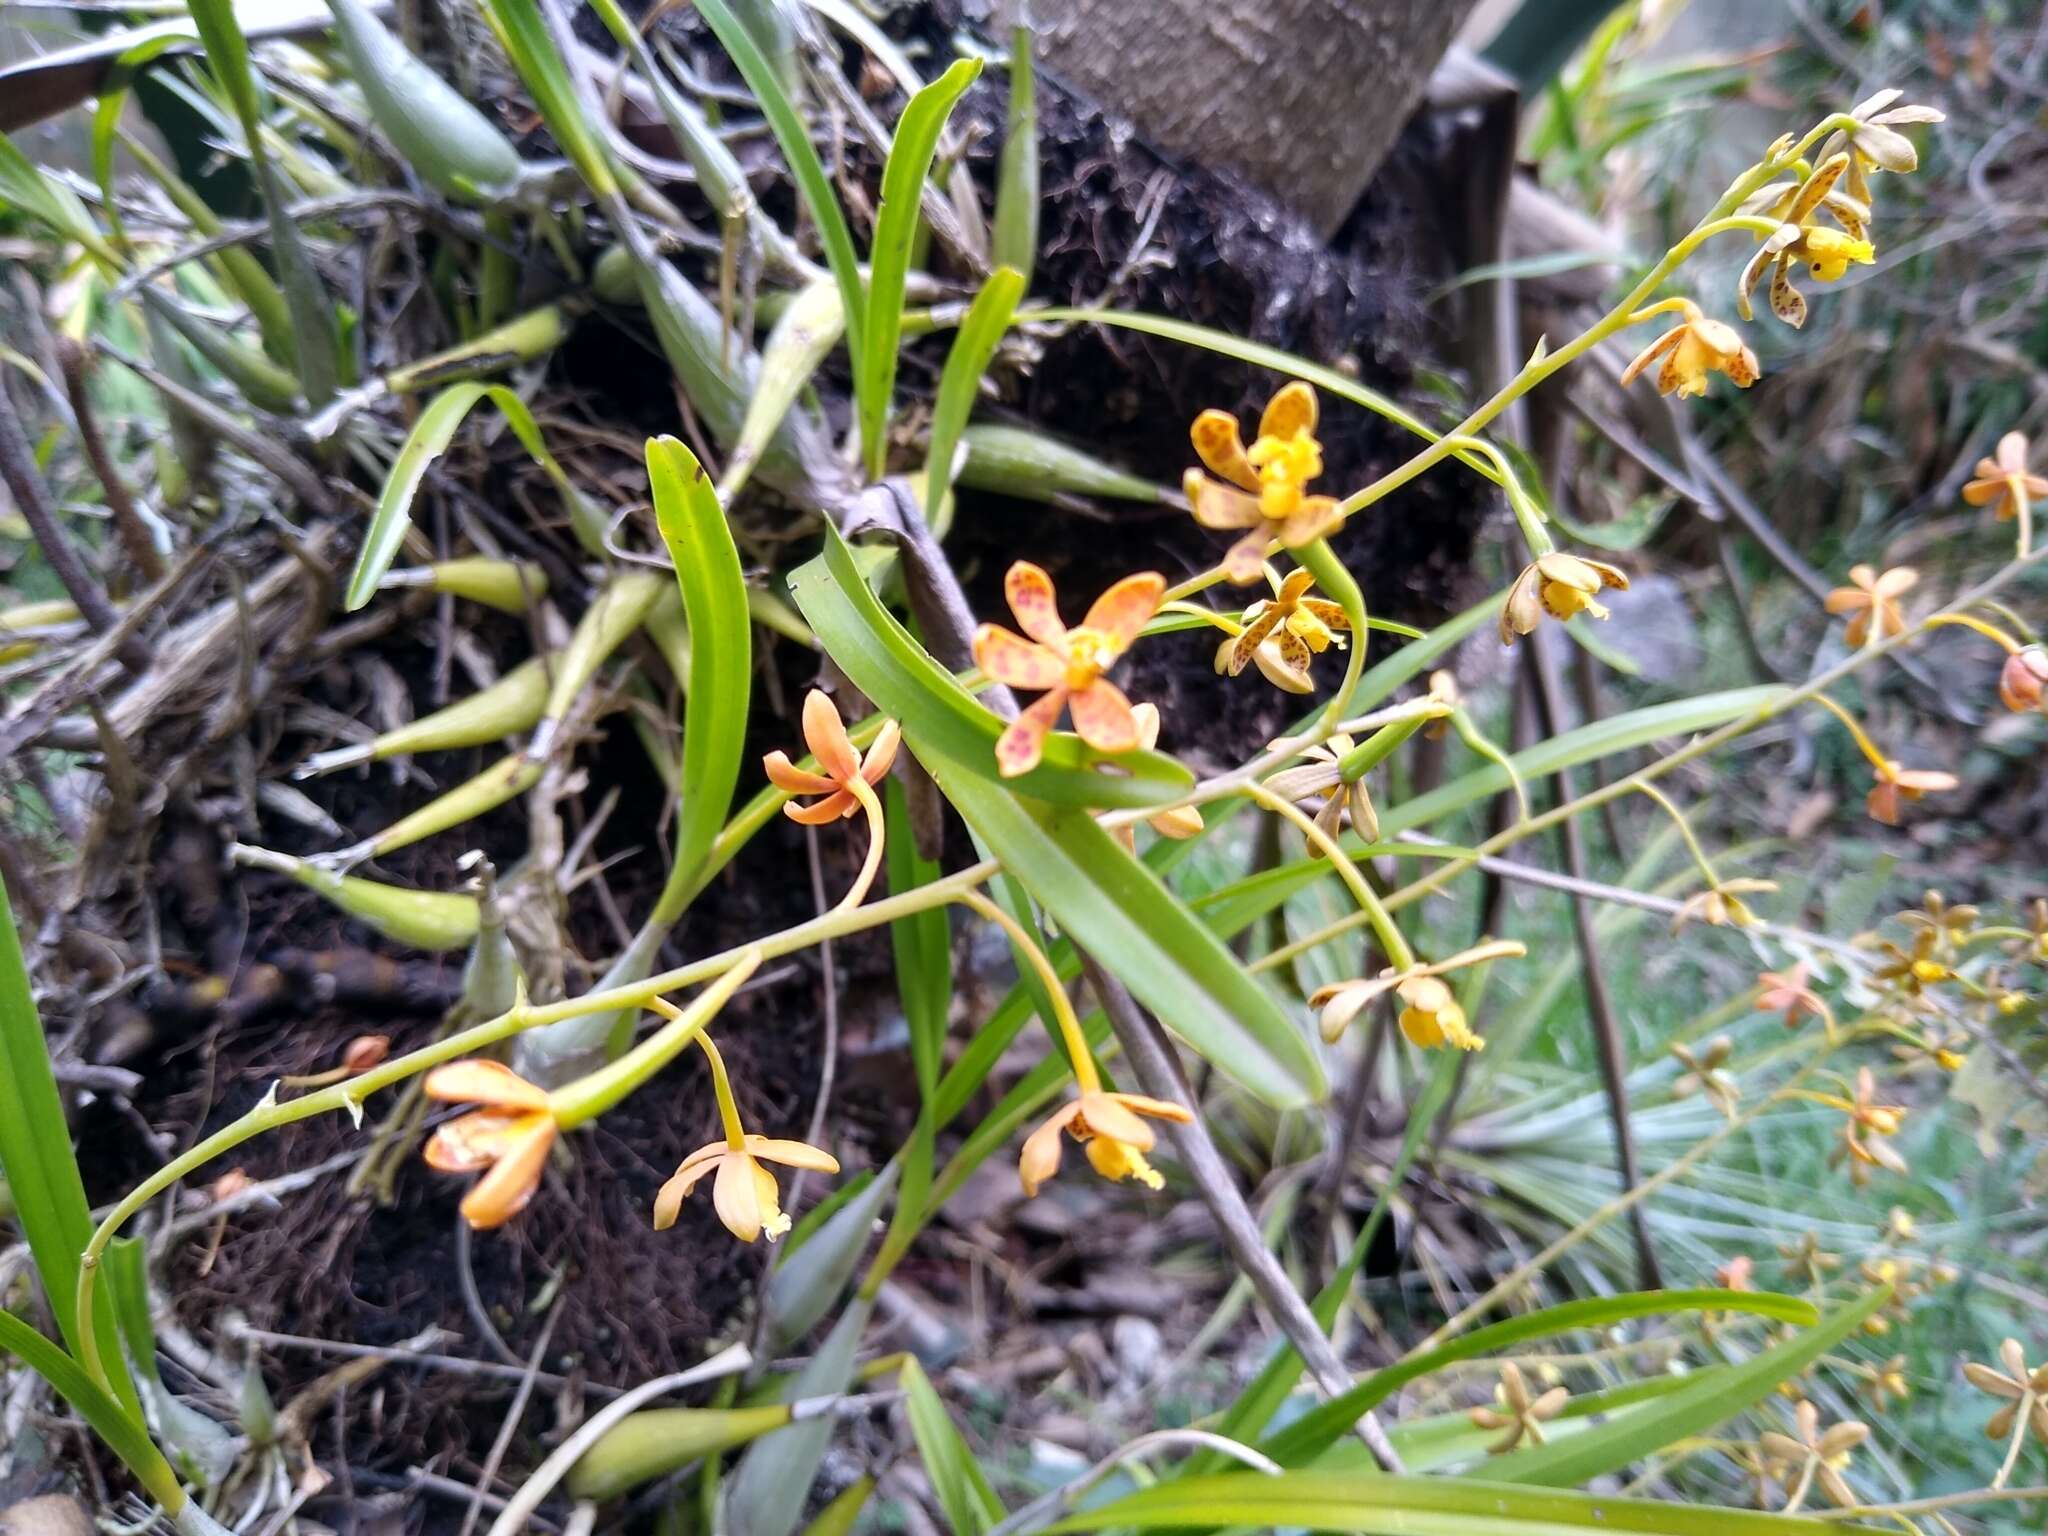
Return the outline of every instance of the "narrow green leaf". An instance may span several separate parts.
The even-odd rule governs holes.
[[[59,1332],[73,1353],[81,1352],[84,1329],[93,1328],[97,1352],[111,1378],[110,1406],[139,1425],[142,1415],[133,1384],[122,1364],[119,1332],[109,1285],[95,1287],[94,1317],[82,1320],[76,1306],[81,1257],[94,1228],[11,909],[0,884],[0,1168],[16,1206],[15,1218],[28,1245]]]
[[[822,279],[799,292],[777,319],[761,352],[760,363],[737,438],[733,443],[717,492],[721,500],[728,503],[744,485],[801,394],[844,333],[843,299],[834,283]]]
[[[449,386],[425,405],[400,449],[382,488],[346,590],[345,608],[355,612],[370,601],[400,550],[410,523],[411,507],[429,466],[446,450],[461,423],[479,402],[488,399],[498,408],[526,450],[561,489],[568,479],[545,445],[538,425],[522,400],[506,385],[466,382]]]
[[[920,1364],[910,1356],[899,1370],[898,1380],[907,1397],[908,1414],[923,1466],[955,1536],[982,1536],[1004,1517],[1005,1511]]]
[[[534,0],[481,0],[484,14],[557,143],[594,194],[603,199],[617,194],[622,182],[600,129],[590,121],[566,65]]]
[[[803,1536],[851,1536],[874,1488],[873,1477],[864,1474],[842,1492],[805,1528]]]
[[[50,1384],[145,1486],[169,1516],[175,1517],[189,1502],[177,1478],[143,1427],[138,1408],[133,1414],[91,1378],[74,1359],[11,1313],[0,1309],[0,1351],[16,1357]]]
[[[1170,503],[1173,493],[1164,487],[1132,474],[1061,441],[1029,428],[986,423],[968,426],[960,436],[969,451],[955,478],[958,484],[1024,499],[1049,502],[1062,494],[1128,500],[1157,505]]]
[[[717,36],[753,92],[779,144],[818,231],[829,266],[842,294],[849,354],[862,356],[866,321],[866,297],[857,256],[845,215],[805,124],[771,63],[724,0],[697,0],[696,9]],[[856,369],[856,388],[861,377]]]
[[[81,201],[67,187],[47,176],[5,135],[0,133],[0,200],[45,224],[65,238],[78,242],[111,268],[120,266],[120,259],[99,232]]]
[[[1291,1527],[1364,1536],[1576,1536],[1620,1532],[1636,1536],[1793,1536],[1837,1530],[1838,1526],[1817,1520],[1725,1508],[1529,1489],[1490,1481],[1299,1470],[1272,1476],[1249,1471],[1166,1482],[1068,1518],[1048,1528],[1050,1533],[1111,1529],[1212,1531],[1242,1525],[1268,1531]]]
[[[799,568],[790,578],[791,596],[828,651],[883,713],[908,724],[917,715],[926,754],[993,780],[997,774],[994,748],[1005,724],[954,680],[874,598],[845,542],[828,525],[824,554]],[[1192,773],[1173,759],[1152,750],[1110,755],[1095,752],[1076,736],[1056,733],[1047,738],[1042,763],[1031,772],[1003,782],[1009,790],[1058,804],[1109,807],[1158,805],[1184,795],[1193,782]],[[1121,773],[1098,771],[1097,764],[1113,764]]]
[[[754,1536],[787,1536],[796,1529],[829,1442],[835,1420],[820,1414],[774,1432],[749,1446],[726,1490],[727,1528]],[[851,1379],[858,1347],[873,1308],[871,1302],[857,1297],[845,1310],[823,1344],[785,1389],[782,1400],[793,1402],[843,1393]]]
[[[515,147],[486,116],[392,35],[361,0],[327,0],[350,70],[374,121],[403,157],[425,180],[446,194],[474,201],[490,201],[517,182],[523,166]]]
[[[1290,353],[1220,331],[1163,316],[1110,309],[1052,307],[1025,311],[1021,319],[1100,324],[1134,330],[1194,346],[1309,382],[1335,396],[1362,407],[1431,442],[1442,436],[1388,397],[1343,374]],[[1484,478],[1499,484],[1500,472],[1487,457],[1467,450],[1458,450],[1453,456]]]
[[[943,538],[951,522],[955,451],[977,399],[982,378],[1008,326],[1026,282],[1022,273],[1005,265],[992,273],[983,285],[955,337],[934,398],[926,466],[924,501],[927,521],[935,537]]]
[[[1261,1451],[1285,1465],[1300,1466],[1312,1460],[1349,1430],[1359,1417],[1410,1383],[1455,1363],[1513,1349],[1532,1340],[1576,1331],[1606,1328],[1629,1319],[1678,1313],[1735,1312],[1803,1325],[1818,1323],[1819,1312],[1803,1298],[1763,1292],[1696,1289],[1639,1292],[1565,1302],[1473,1331],[1434,1350],[1415,1355],[1369,1375],[1345,1394],[1321,1403],[1260,1444]]]
[[[945,907],[935,907],[891,922],[890,931],[898,993],[909,1029],[913,1062],[922,1098],[929,1099],[936,1093],[953,991],[950,923]],[[886,868],[889,893],[898,896],[938,880],[941,866],[918,855],[908,806],[900,781],[892,777],[886,782]]]
[[[1012,29],[1008,65],[1009,87],[1005,135],[999,161],[992,247],[993,260],[1018,272],[1027,291],[1033,271],[1039,234],[1040,190],[1040,162],[1033,29],[1022,21]]]
[[[885,468],[886,427],[897,368],[904,291],[912,242],[919,221],[922,190],[928,176],[940,134],[955,104],[981,71],[980,59],[958,59],[942,76],[917,92],[907,104],[896,126],[884,172],[870,257],[867,301],[858,338],[852,345],[856,403],[868,478],[879,481]]]
[[[703,861],[724,825],[739,775],[752,685],[751,630],[745,582],[729,526],[708,477],[690,449],[670,436],[647,441],[646,456],[658,523],[677,575],[690,632],[690,687],[684,721],[683,774],[684,795],[678,818],[674,859],[686,869]]]
[[[803,1240],[780,1258],[762,1293],[763,1349],[778,1355],[795,1347],[837,1302],[847,1286],[868,1243],[883,1203],[897,1185],[901,1165],[893,1159],[879,1176],[871,1178],[805,1235],[802,1230],[816,1212],[808,1213],[788,1241]]]
[[[1849,1336],[1894,1294],[1890,1286],[1878,1286],[1801,1334],[1740,1363],[1709,1374],[1602,1432],[1510,1452],[1489,1462],[1489,1476],[1502,1481],[1560,1487],[1576,1485],[1628,1465],[1687,1438],[1704,1433],[1759,1402]]]

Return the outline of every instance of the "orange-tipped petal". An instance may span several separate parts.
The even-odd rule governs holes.
[[[1079,1114],[1081,1106],[1079,1100],[1070,1100],[1032,1131],[1025,1141],[1019,1156],[1019,1177],[1027,1198],[1035,1197],[1042,1185],[1057,1173],[1062,1157],[1062,1132]]]
[[[1247,491],[1257,491],[1259,483],[1257,474],[1248,461],[1236,418],[1229,413],[1212,408],[1202,411],[1192,425],[1190,433],[1192,445],[1201,461],[1213,474]]]
[[[1213,529],[1238,529],[1260,525],[1264,518],[1257,498],[1221,481],[1210,478],[1198,470],[1189,469],[1183,477],[1183,489],[1195,518],[1201,525]]]
[[[976,630],[973,641],[973,652],[977,667],[993,681],[1015,688],[1042,690],[1057,687],[1065,677],[1065,665],[1062,659],[1043,645],[1026,639],[999,625],[985,622]]]
[[[786,793],[794,795],[811,795],[828,793],[834,789],[834,781],[823,775],[799,768],[792,762],[784,751],[779,749],[763,756],[762,764],[764,773],[774,786]]]
[[[787,818],[801,825],[822,826],[851,815],[860,808],[858,801],[851,791],[839,790],[820,800],[804,803],[793,801],[784,804],[783,811]]]
[[[843,782],[859,771],[859,756],[847,735],[838,710],[824,690],[814,688],[806,695],[802,712],[802,729],[805,740],[824,772],[836,782]]]
[[[780,1163],[785,1165],[829,1174],[839,1172],[840,1164],[829,1152],[801,1141],[750,1135],[746,1138],[746,1149],[754,1157]]]
[[[503,1224],[526,1207],[538,1186],[555,1133],[553,1119],[537,1117],[462,1200],[459,1212],[474,1230],[488,1230]]]
[[[1042,755],[1044,740],[1068,700],[1064,688],[1055,688],[1019,714],[1006,728],[996,743],[996,755],[1000,775],[1006,778],[1028,773],[1037,766]]]
[[[1053,584],[1045,571],[1033,563],[1019,560],[1010,567],[1005,579],[1005,595],[1015,617],[1025,634],[1058,652],[1063,652],[1066,627],[1059,617]]]
[[[1075,730],[1092,747],[1101,752],[1115,753],[1133,750],[1138,746],[1137,725],[1128,699],[1116,686],[1103,679],[1098,679],[1087,687],[1071,694],[1068,700]]]
[[[1165,578],[1158,573],[1146,572],[1125,577],[1102,594],[1091,606],[1083,624],[1108,636],[1119,652],[1128,649],[1157,611],[1166,587]]]
[[[427,1075],[423,1087],[426,1096],[437,1101],[476,1103],[499,1109],[523,1112],[545,1112],[549,1106],[548,1094],[501,1063],[485,1059],[464,1059],[437,1067]]]
[[[1318,423],[1319,411],[1317,397],[1312,387],[1304,381],[1295,380],[1284,386],[1272,396],[1261,416],[1258,436],[1290,438],[1300,431],[1313,432]]]
[[[894,762],[900,744],[901,732],[899,723],[892,719],[886,721],[870,746],[862,762],[861,776],[871,785],[879,784]]]

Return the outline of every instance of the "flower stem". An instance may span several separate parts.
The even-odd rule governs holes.
[[[1291,801],[1255,780],[1243,786],[1242,792],[1257,803],[1290,821],[1305,834],[1311,845],[1328,857],[1371,925],[1390,964],[1404,971],[1415,964],[1415,955],[1370,883],[1338,842]]]
[[[1878,749],[1857,720],[1844,708],[1823,692],[1815,692],[1812,701],[1826,708],[1842,722],[1851,734],[1859,748],[1874,767],[1882,771],[1890,768],[1890,762]]]
[[[970,888],[956,893],[953,899],[1000,927],[1039,977],[1054,1014],[1053,1023],[1071,1063],[1079,1090],[1084,1094],[1100,1091],[1100,1078],[1085,1037],[1059,975],[1037,942],[1006,910],[978,890]]]
[[[699,992],[687,1008],[679,1009],[656,996],[645,1003],[671,1021],[612,1063],[556,1091],[550,1097],[557,1125],[565,1131],[596,1117],[618,1104],[671,1062],[694,1039],[702,1039],[702,1030],[760,964],[764,954],[758,945],[743,952],[716,980]]]
[[[1312,572],[1319,586],[1343,609],[1352,632],[1344,677],[1321,718],[1326,733],[1345,717],[1365,666],[1370,634],[1364,596],[1353,576],[1324,539],[1316,539],[1295,552],[1303,566]]]
[[[727,1145],[734,1150],[745,1150],[745,1134],[722,1055],[708,1032],[699,1032],[695,1038],[706,1057],[712,1073],[714,1092]]]
[[[1669,797],[1655,785],[1645,782],[1635,786],[1639,792],[1659,805],[1671,818],[1696,866],[1709,888],[1719,888],[1719,878],[1685,815]]]
[[[866,897],[880,869],[885,846],[885,822],[883,808],[874,788],[857,772],[845,785],[860,803],[865,814],[871,839],[866,859],[853,885],[834,910],[845,911],[859,907]]]

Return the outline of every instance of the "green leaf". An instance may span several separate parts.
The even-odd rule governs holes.
[[[896,126],[883,175],[870,258],[866,305],[858,339],[851,341],[858,421],[868,477],[879,481],[886,465],[886,427],[897,368],[904,290],[914,235],[919,221],[922,189],[930,171],[940,133],[955,104],[981,71],[981,60],[969,57],[955,61],[940,78],[919,90],[908,102]]]
[[[867,300],[857,256],[845,215],[805,124],[771,63],[724,0],[699,0],[695,8],[731,56],[768,121],[817,228],[827,261],[842,296],[849,353],[856,358],[863,355]],[[862,377],[856,367],[855,380],[857,391]]]
[[[934,758],[991,779],[997,776],[995,745],[1005,723],[961,687],[882,606],[866,585],[850,548],[828,524],[824,553],[791,574],[791,595],[829,653],[883,713],[908,725],[917,716],[923,757],[931,767]],[[1077,736],[1056,733],[1048,737],[1040,766],[1003,783],[1015,792],[1058,804],[1100,807],[1153,806],[1182,797],[1193,784],[1193,775],[1177,761],[1153,750],[1107,755],[1087,747]],[[1114,764],[1122,773],[1101,773],[1097,764]]]
[[[979,1467],[975,1454],[959,1433],[948,1412],[916,1358],[907,1356],[897,1378],[907,1397],[908,1415],[924,1468],[955,1536],[984,1536],[1006,1513]]]
[[[393,36],[361,0],[327,0],[349,68],[374,121],[403,157],[427,181],[445,194],[473,201],[489,201],[508,190],[521,174],[521,160],[513,145],[482,112]]]
[[[600,128],[589,119],[578,91],[534,0],[481,0],[485,16],[556,141],[593,193],[601,199],[616,195],[622,182]]]
[[[762,1291],[763,1349],[778,1355],[794,1348],[827,1313],[845,1289],[867,1244],[883,1203],[898,1182],[899,1164],[893,1161],[822,1220],[797,1246],[783,1256]],[[790,1240],[796,1240],[815,1212],[808,1214]]]
[[[899,996],[909,1029],[913,1062],[922,1098],[929,1100],[936,1093],[953,991],[950,921],[943,905],[898,918],[889,925]],[[938,880],[941,866],[918,855],[908,806],[900,781],[892,777],[886,783],[886,853],[889,894],[899,896]]]
[[[1109,1528],[1211,1530],[1243,1525],[1266,1531],[1289,1527],[1375,1536],[1576,1536],[1620,1532],[1638,1536],[1790,1536],[1839,1530],[1839,1526],[1818,1520],[1716,1507],[1530,1489],[1491,1481],[1298,1470],[1275,1476],[1246,1472],[1170,1481],[1070,1517],[1047,1529],[1051,1534]]]
[[[461,423],[478,403],[487,398],[497,407],[522,444],[572,504],[577,493],[545,444],[538,426],[524,403],[508,386],[467,381],[442,390],[422,409],[393,463],[382,488],[346,590],[345,609],[355,612],[370,601],[403,545],[415,497],[429,467],[446,450]]]
[[[109,1285],[95,1286],[93,1317],[82,1320],[76,1307],[81,1255],[95,1231],[11,909],[0,884],[0,1168],[16,1205],[16,1220],[27,1242],[58,1330],[73,1354],[83,1353],[83,1330],[92,1328],[98,1356],[111,1380],[110,1407],[141,1425],[141,1406],[122,1360],[119,1331]]]
[[[15,1356],[51,1385],[131,1471],[170,1516],[175,1517],[189,1502],[176,1476],[143,1427],[138,1410],[132,1413],[94,1381],[74,1359],[11,1313],[0,1308],[0,1351]]]
[[[1303,1465],[1344,1435],[1359,1417],[1410,1383],[1459,1362],[1509,1350],[1533,1340],[1576,1331],[1602,1329],[1632,1318],[1687,1312],[1736,1312],[1804,1325],[1816,1323],[1820,1316],[1811,1303],[1801,1298],[1764,1292],[1697,1289],[1638,1292],[1566,1302],[1473,1331],[1434,1350],[1415,1355],[1369,1375],[1343,1395],[1323,1402],[1259,1444],[1262,1452],[1285,1465]],[[1491,1471],[1510,1458],[1503,1457],[1489,1464]]]
[[[1396,402],[1343,374],[1290,353],[1220,331],[1163,316],[1111,309],[1051,307],[1024,311],[1019,320],[1101,324],[1138,331],[1211,351],[1309,382],[1335,396],[1365,408],[1434,443],[1442,436]],[[1500,483],[1500,471],[1487,457],[1469,450],[1458,450],[1452,455],[1487,480]]]
[[[336,391],[341,372],[336,314],[290,212],[286,189],[277,174],[264,141],[260,94],[247,43],[230,0],[188,0],[188,8],[204,46],[210,67],[243,127],[254,175],[268,214],[272,253],[290,314],[299,379],[308,403],[317,408],[328,403]]]
[[[1034,267],[1039,231],[1041,165],[1039,148],[1033,28],[1025,21],[1012,28],[1008,65],[1009,91],[1004,139],[999,161],[992,246],[993,260],[1018,271],[1027,290]]]
[[[684,722],[683,786],[674,857],[683,867],[694,867],[707,856],[728,815],[743,753],[752,682],[751,631],[745,583],[731,532],[708,477],[690,449],[672,437],[649,439],[646,454],[657,519],[680,583],[690,634],[690,685]]]
[[[803,1536],[850,1536],[875,1486],[872,1476],[863,1475],[841,1493],[805,1528]]]
[[[934,399],[925,473],[925,512],[934,537],[943,538],[952,517],[951,491],[955,451],[977,399],[982,376],[1008,327],[1026,280],[1020,271],[1001,266],[985,281],[953,341]]]
[[[836,1422],[828,1415],[815,1415],[772,1433],[750,1445],[728,1486],[726,1500],[727,1528],[754,1536],[788,1536],[798,1524]],[[852,1379],[857,1349],[873,1309],[871,1302],[857,1296],[801,1371],[784,1389],[782,1400],[792,1402],[842,1393]]]
[[[1580,1484],[1713,1428],[1759,1402],[1857,1330],[1893,1293],[1890,1286],[1878,1286],[1800,1335],[1739,1364],[1703,1373],[1685,1388],[1601,1432],[1510,1452],[1489,1462],[1489,1475],[1499,1480],[1560,1487]]]
[[[720,501],[727,503],[743,487],[804,389],[844,333],[844,302],[835,285],[822,279],[797,293],[776,321],[763,348],[760,363],[737,438],[733,443],[718,489]]]
[[[925,752],[915,714],[904,719],[905,738],[976,835],[1069,935],[1082,936],[1088,950],[1178,1037],[1253,1094],[1280,1109],[1320,1100],[1326,1090],[1322,1067],[1298,1023],[1161,881],[1084,811],[1025,799],[979,776],[954,769]]]
[[[45,224],[67,239],[76,241],[110,267],[119,267],[121,260],[103,238],[82,203],[67,187],[44,174],[5,134],[0,134],[0,199]]]

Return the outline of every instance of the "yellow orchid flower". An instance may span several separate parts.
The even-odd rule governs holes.
[[[1517,637],[1534,631],[1546,615],[1565,622],[1583,610],[1598,619],[1608,618],[1608,609],[1596,599],[1599,591],[1609,588],[1627,590],[1629,583],[1626,573],[1610,564],[1556,551],[1544,554],[1524,568],[1509,591],[1498,629],[1502,645],[1512,645]]]
[[[1143,1156],[1156,1145],[1155,1134],[1142,1117],[1191,1124],[1193,1113],[1180,1104],[1139,1095],[1106,1091],[1095,1083],[1067,1102],[1027,1137],[1019,1158],[1019,1175],[1026,1197],[1033,1197],[1057,1172],[1061,1162],[1063,1131],[1082,1143],[1091,1164],[1101,1176],[1116,1181],[1134,1178],[1155,1190],[1163,1187],[1163,1178]],[[1083,1075],[1093,1082],[1092,1063]]]
[[[1447,1043],[1461,1050],[1481,1050],[1486,1043],[1470,1029],[1465,1013],[1440,977],[1453,971],[1497,959],[1523,957],[1527,949],[1521,942],[1488,940],[1436,962],[1386,968],[1376,977],[1354,979],[1321,987],[1308,998],[1309,1007],[1318,1011],[1323,1038],[1333,1044],[1369,1002],[1391,990],[1403,1005],[1398,1020],[1411,1042],[1426,1050]]]
[[[467,1059],[446,1064],[428,1073],[422,1089],[428,1098],[442,1102],[472,1103],[481,1107],[439,1126],[424,1148],[425,1161],[439,1172],[466,1173],[488,1169],[461,1202],[460,1213],[473,1229],[486,1230],[502,1225],[527,1206],[537,1188],[558,1129],[550,1095],[500,1063],[484,1059]]]
[[[1701,921],[1710,926],[1751,927],[1759,921],[1749,907],[1741,898],[1746,895],[1774,892],[1780,888],[1774,880],[1740,877],[1720,881],[1682,901],[1673,917],[1671,929],[1675,934],[1691,921]]]
[[[1197,520],[1207,528],[1248,531],[1225,555],[1226,575],[1238,585],[1257,580],[1269,541],[1294,549],[1328,533],[1336,522],[1336,500],[1306,493],[1306,485],[1323,472],[1321,447],[1314,434],[1320,410],[1314,389],[1302,381],[1291,382],[1272,395],[1262,415],[1258,435],[1249,449],[1244,446],[1236,416],[1216,408],[1203,411],[1190,428],[1193,447],[1210,474],[1191,468],[1184,473],[1183,488]]]
[[[1272,775],[1263,782],[1268,790],[1295,802],[1319,795],[1323,798],[1314,823],[1333,839],[1340,832],[1347,810],[1354,830],[1366,841],[1378,837],[1378,818],[1363,776],[1346,782],[1341,769],[1342,762],[1355,748],[1352,737],[1338,732],[1324,741],[1301,749],[1299,763]],[[1323,850],[1311,840],[1308,848],[1312,858],[1323,858]],[[1278,740],[1270,745],[1276,749],[1286,744]]]
[[[1759,1449],[1763,1456],[1783,1470],[1785,1482],[1797,1478],[1787,1505],[1788,1512],[1802,1502],[1806,1489],[1817,1482],[1828,1499],[1838,1507],[1851,1508],[1860,1502],[1841,1474],[1848,1465],[1855,1449],[1869,1438],[1870,1428],[1859,1420],[1836,1423],[1823,1432],[1819,1426],[1819,1409],[1810,1401],[1801,1401],[1795,1410],[1796,1437],[1768,1430],[1759,1437]]]
[[[1945,122],[1945,115],[1937,109],[1920,105],[1891,106],[1904,93],[1896,88],[1883,89],[1851,108],[1848,115],[1857,120],[1853,128],[1831,136],[1821,149],[1825,158],[1846,148],[1851,158],[1844,183],[1850,195],[1868,206],[1871,200],[1868,176],[1880,170],[1904,175],[1918,169],[1918,152],[1910,139],[1896,130],[1902,125]]]
[[[1011,566],[1005,581],[1006,598],[1026,638],[996,624],[981,624],[972,641],[976,664],[990,680],[1025,690],[1043,690],[1043,696],[1019,714],[999,738],[996,749],[1000,774],[1007,778],[1031,771],[1040,762],[1044,740],[1064,709],[1071,709],[1074,728],[1090,746],[1107,753],[1127,752],[1139,746],[1139,727],[1129,699],[1104,676],[1134,641],[1157,610],[1166,588],[1163,576],[1147,572],[1123,578],[1094,602],[1080,627],[1069,629],[1060,618],[1052,581],[1040,567],[1020,560]]]
[[[1686,398],[1706,394],[1709,373],[1724,373],[1738,388],[1748,388],[1761,375],[1756,355],[1742,340],[1740,334],[1724,322],[1706,317],[1694,303],[1680,300],[1682,320],[1644,347],[1625,368],[1619,383],[1626,388],[1655,361],[1663,360],[1655,380],[1659,394]]]
[[[1498,1455],[1513,1450],[1526,1439],[1533,1446],[1543,1445],[1545,1437],[1540,1425],[1561,1412],[1569,1398],[1568,1390],[1561,1385],[1552,1387],[1538,1395],[1532,1396],[1520,1368],[1512,1362],[1503,1362],[1493,1405],[1472,1408],[1469,1415],[1471,1422],[1482,1429],[1506,1431],[1503,1437],[1486,1448],[1489,1455]]]
[[[1904,1106],[1877,1103],[1875,1076],[1867,1066],[1858,1070],[1852,1100],[1825,1094],[1810,1095],[1816,1101],[1845,1114],[1840,1144],[1829,1156],[1830,1167],[1847,1163],[1853,1181],[1859,1187],[1868,1181],[1868,1168],[1877,1167],[1902,1175],[1909,1171],[1906,1161],[1886,1139],[1900,1131],[1907,1111]]]
[[[1839,281],[1852,263],[1874,263],[1874,247],[1862,234],[1869,215],[1866,207],[1843,207],[1842,200],[1828,201],[1830,192],[1849,166],[1849,155],[1845,152],[1831,156],[1791,193],[1781,212],[1774,205],[1765,215],[1782,220],[1739,274],[1736,293],[1737,311],[1745,321],[1753,318],[1751,298],[1767,270],[1771,273],[1770,302],[1775,316],[1797,329],[1806,319],[1806,300],[1789,282],[1793,263],[1803,263],[1815,279],[1825,282]],[[1810,221],[1825,206],[1845,228],[1833,230]]]
[[[2004,1339],[1998,1355],[2005,1368],[2004,1374],[1978,1362],[1966,1362],[1963,1368],[1970,1385],[2004,1402],[1984,1428],[1986,1436],[1993,1440],[2004,1440],[2024,1418],[2027,1429],[2043,1445],[2048,1447],[2048,1363],[2030,1369],[2021,1342],[2015,1338]]]
[[[1832,615],[1851,614],[1843,638],[1852,649],[1861,647],[1874,631],[1886,639],[1903,633],[1907,622],[1898,598],[1918,583],[1918,572],[1910,567],[1894,567],[1880,573],[1865,563],[1851,568],[1851,585],[1831,590],[1824,599],[1825,610]]]
[[[1334,646],[1345,647],[1350,621],[1339,604],[1307,595],[1315,582],[1312,572],[1299,568],[1280,581],[1268,567],[1266,573],[1276,596],[1250,605],[1244,612],[1242,632],[1225,640],[1216,656],[1217,671],[1236,677],[1255,659],[1268,678],[1291,693],[1308,691],[1308,672],[1314,656]],[[1275,662],[1283,676],[1274,677]],[[1272,664],[1264,653],[1271,647]]]
[[[712,1202],[720,1220],[736,1238],[748,1244],[765,1235],[771,1242],[789,1230],[792,1219],[780,1209],[777,1180],[762,1163],[771,1162],[828,1174],[838,1173],[840,1165],[831,1154],[804,1142],[748,1133],[707,1144],[688,1155],[656,1194],[653,1223],[656,1230],[666,1230],[674,1224],[684,1199],[704,1176],[715,1173]]]

